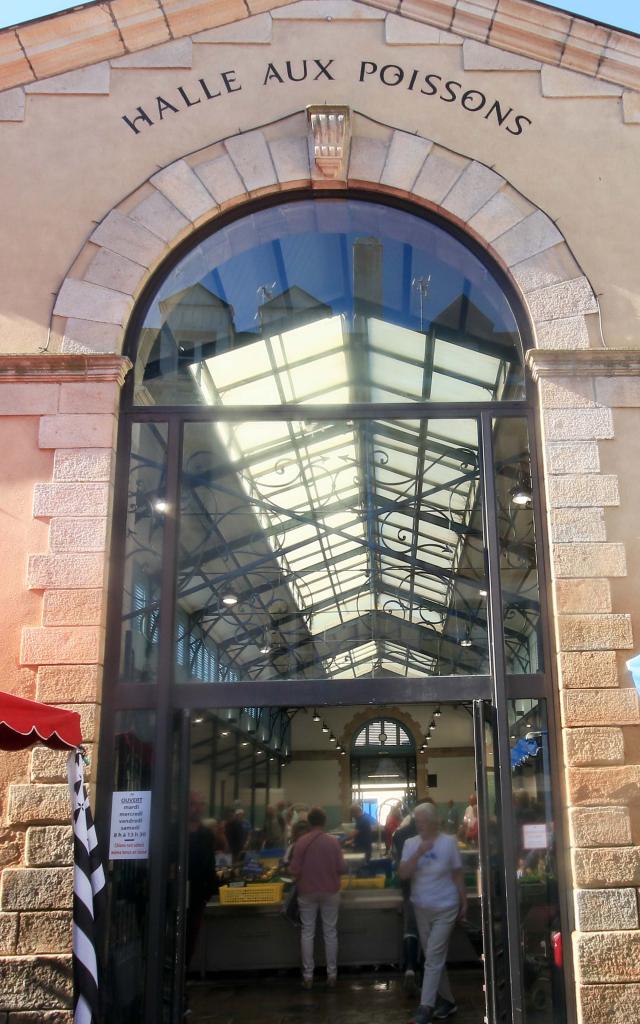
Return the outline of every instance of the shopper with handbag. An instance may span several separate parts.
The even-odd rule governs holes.
[[[303,983],[304,988],[312,988],[314,968],[314,944],[317,916],[321,915],[327,970],[327,982],[330,987],[335,986],[337,977],[337,925],[340,897],[340,878],[347,870],[340,845],[336,838],[325,833],[326,813],[320,808],[314,808],[307,813],[310,831],[297,840],[289,868],[296,881],[301,925],[301,944]]]

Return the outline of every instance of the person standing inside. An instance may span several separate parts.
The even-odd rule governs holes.
[[[459,828],[459,812],[454,802],[451,798],[448,802],[445,823],[447,833],[453,835],[457,835]]]
[[[466,897],[463,881],[462,863],[455,837],[441,833],[438,811],[434,805],[422,803],[415,808],[414,816],[418,835],[405,841],[399,868],[400,878],[411,882],[411,900],[413,904],[425,962],[420,1004],[414,1018],[414,1024],[427,1024],[431,1021],[445,1019],[454,1014],[457,1008],[445,970],[449,939],[456,920],[462,920],[466,914]]]
[[[189,800],[188,837],[188,905],[186,918],[185,962],[187,969],[194,954],[197,940],[203,921],[206,904],[219,889],[215,860],[215,839],[212,830],[203,824],[202,817],[205,806],[205,800],[201,793],[191,792]]]
[[[370,861],[372,853],[374,821],[369,815],[365,813],[360,805],[354,804],[350,809],[350,815],[354,822],[355,831],[352,833],[347,841],[347,845],[356,853],[364,853],[366,862]]]
[[[384,824],[384,837],[385,847],[387,854],[391,851],[392,845],[393,835],[400,825],[403,817],[401,805],[396,802],[391,808]]]
[[[403,951],[404,973],[404,987],[406,994],[416,994],[416,980],[419,962],[419,941],[418,932],[414,909],[411,899],[411,885],[409,880],[401,880],[400,884],[403,900]],[[405,843],[408,839],[418,835],[413,812],[401,822],[392,839],[392,851],[396,867],[399,868]]]
[[[340,879],[346,868],[341,848],[336,838],[325,833],[326,813],[320,808],[312,808],[308,814],[309,831],[297,840],[289,866],[290,873],[296,879],[301,923],[301,947],[303,978],[303,986],[310,989],[313,983],[314,963],[314,945],[317,915],[321,915],[327,970],[327,984],[334,988],[337,978],[337,925],[340,897]]]
[[[465,811],[463,821],[463,835],[465,840],[468,844],[473,846],[477,845],[478,839],[478,830],[477,797],[473,792],[469,797],[469,803]]]

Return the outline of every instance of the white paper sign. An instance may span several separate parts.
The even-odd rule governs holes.
[[[525,824],[523,827],[523,848],[528,850],[539,849],[546,849],[548,845],[547,828],[546,824]]]
[[[131,791],[127,792],[117,791],[112,794],[111,830],[109,860],[130,860],[147,859],[149,852],[149,832],[151,791]]]

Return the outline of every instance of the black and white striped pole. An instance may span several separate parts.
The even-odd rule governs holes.
[[[74,1024],[97,1024],[99,1008],[97,951],[95,921],[105,897],[105,877],[98,851],[97,840],[84,779],[83,750],[77,749],[68,755],[68,776],[72,802],[74,847],[73,900],[73,932],[72,955],[74,993]]]

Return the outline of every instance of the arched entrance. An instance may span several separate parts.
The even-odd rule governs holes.
[[[478,791],[484,810],[483,928],[488,951],[486,982],[494,1022],[517,1016],[524,998],[516,867],[520,850],[513,819],[497,812],[511,806],[510,754],[516,697],[544,699],[548,659],[544,604],[535,541],[540,521],[532,425],[524,375],[527,324],[504,275],[467,239],[443,222],[389,199],[372,203],[370,194],[298,194],[278,204],[257,205],[203,235],[152,281],[132,323],[129,338],[136,369],[127,386],[121,428],[122,471],[115,524],[120,575],[114,582],[110,626],[111,711],[106,715],[102,792],[135,788],[150,793],[152,858],[134,863],[113,861],[111,948],[128,946],[137,986],[112,985],[118,1019],[175,1020],[181,1005],[181,976],[161,965],[182,963],[187,845],[186,809],[193,726],[207,726],[200,747],[220,776],[220,750],[233,768],[233,797],[261,788],[265,805],[295,756],[285,728],[299,709],[373,705],[407,704],[474,701]],[[508,952],[492,933],[496,922],[509,938]],[[124,975],[116,958],[113,979]]]

